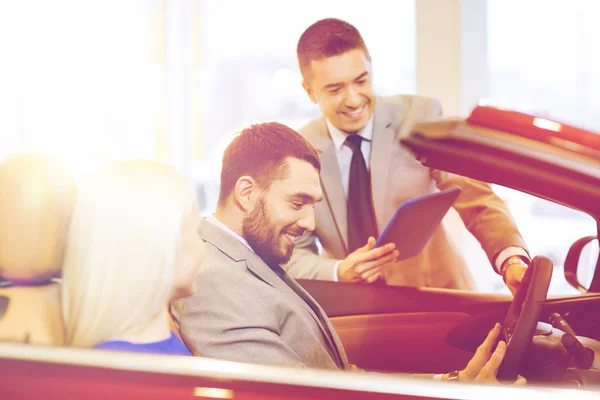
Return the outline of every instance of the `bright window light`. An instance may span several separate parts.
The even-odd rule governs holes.
[[[73,0],[43,1],[24,0],[0,3],[0,88],[0,159],[14,151],[39,151],[49,153],[61,158],[77,176],[107,161],[120,158],[154,158],[158,152],[157,135],[164,112],[164,62],[159,51],[161,2],[143,0],[83,2]]]

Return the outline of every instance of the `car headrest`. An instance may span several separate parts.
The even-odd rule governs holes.
[[[46,154],[18,154],[7,157],[0,165],[0,278],[4,281],[10,281],[16,284],[33,284],[45,281],[59,275],[62,266],[69,221],[74,202],[75,192],[75,181],[61,163]]]

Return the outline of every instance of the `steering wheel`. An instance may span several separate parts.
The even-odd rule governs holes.
[[[542,256],[536,256],[530,264],[510,306],[503,323],[501,338],[507,345],[506,352],[502,363],[498,371],[497,377],[498,381],[514,381],[517,377],[522,358],[533,337],[547,294],[552,274],[553,264],[549,258]]]

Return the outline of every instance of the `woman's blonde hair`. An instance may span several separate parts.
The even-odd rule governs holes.
[[[117,336],[132,329],[142,328],[168,305],[173,290],[175,259],[180,240],[183,223],[194,209],[195,199],[191,187],[186,179],[172,168],[158,162],[137,160],[117,162],[101,172],[98,176],[82,185],[78,193],[71,221],[64,266],[62,304],[67,344],[88,347]]]

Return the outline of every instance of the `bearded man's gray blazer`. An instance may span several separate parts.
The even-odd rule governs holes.
[[[207,248],[197,276],[197,292],[187,299],[174,302],[171,311],[185,343],[194,355],[233,361],[272,365],[336,369],[350,369],[341,341],[324,312],[314,299],[283,270],[279,270],[280,276],[258,256],[241,242],[209,221],[203,220],[199,229],[200,238],[206,242]]]

